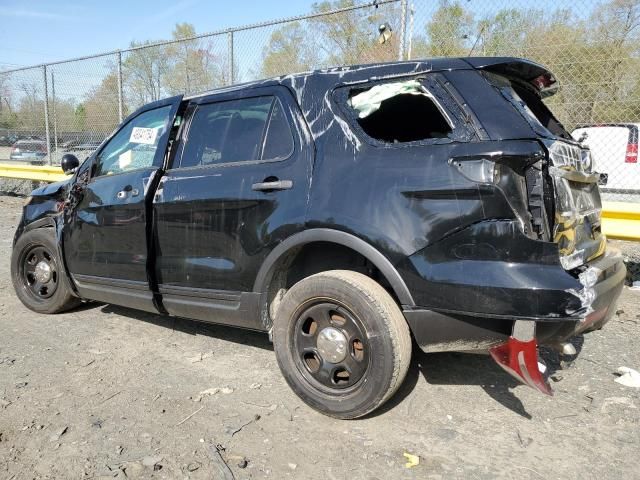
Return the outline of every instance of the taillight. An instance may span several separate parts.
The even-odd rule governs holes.
[[[625,158],[625,163],[637,163],[638,159],[638,144],[633,144],[629,143],[627,147]]]

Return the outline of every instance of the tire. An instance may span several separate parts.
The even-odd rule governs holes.
[[[76,306],[81,302],[73,294],[58,254],[53,228],[42,228],[29,231],[22,234],[14,246],[11,261],[11,274],[13,286],[18,297],[26,307],[36,312],[50,314],[63,312]]]
[[[341,419],[352,419],[364,416],[382,405],[394,394],[405,378],[410,362],[412,345],[409,329],[401,311],[391,296],[371,278],[352,271],[335,270],[312,275],[296,283],[285,295],[278,309],[273,327],[273,341],[278,364],[289,386],[308,405],[326,415]]]

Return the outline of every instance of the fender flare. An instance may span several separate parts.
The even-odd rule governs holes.
[[[351,234],[337,230],[322,228],[304,230],[287,238],[277,245],[269,254],[264,261],[256,277],[253,288],[253,292],[260,293],[266,292],[276,266],[281,259],[294,248],[314,242],[328,242],[348,247],[364,256],[379,270],[389,283],[400,302],[402,306],[415,306],[415,303],[407,286],[397,270],[387,257],[369,243]]]

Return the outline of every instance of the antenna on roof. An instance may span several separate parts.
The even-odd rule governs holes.
[[[479,41],[487,25],[486,23],[485,23],[480,30],[472,47],[469,52],[467,56],[470,57]]]

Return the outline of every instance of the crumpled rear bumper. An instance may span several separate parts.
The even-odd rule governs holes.
[[[460,312],[453,309],[429,309],[425,308],[405,309],[404,313],[416,341],[424,352],[453,351],[489,351],[494,359],[508,372],[525,383],[545,393],[552,392],[538,369],[537,347],[541,344],[558,344],[579,333],[601,327],[614,315],[616,302],[622,290],[626,271],[621,255],[617,250],[609,249],[606,254],[581,269],[574,287],[566,290],[564,294],[574,299],[575,308],[569,312],[559,310],[557,315],[548,315],[550,305],[541,306],[545,315],[531,315],[531,305],[525,316],[497,314],[489,314],[485,312]],[[532,288],[529,293],[531,304],[535,306],[539,299],[548,297],[538,288]],[[511,293],[508,288],[503,288],[502,294],[506,300]],[[559,292],[554,286],[550,286],[556,296]],[[529,333],[516,335],[516,331]],[[518,298],[521,293],[520,287],[517,292]]]

